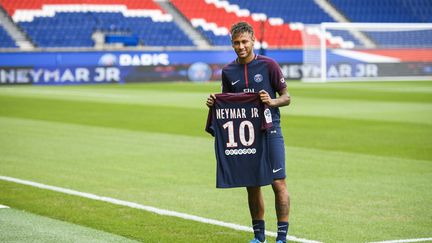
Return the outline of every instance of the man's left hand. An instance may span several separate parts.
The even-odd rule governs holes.
[[[259,93],[261,101],[271,107],[274,107],[275,103],[275,102],[265,90],[260,90]]]

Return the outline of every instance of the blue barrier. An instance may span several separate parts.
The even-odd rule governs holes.
[[[236,58],[235,52],[229,50],[224,51],[116,51],[108,52],[104,51],[72,52],[16,52],[0,53],[0,84],[22,84],[45,85],[66,85],[94,83],[120,83],[166,81],[188,81],[199,82],[211,80],[220,80],[222,67]],[[301,50],[282,50],[274,51],[268,50],[266,55],[274,58],[280,63],[301,63],[302,55]]]
[[[104,51],[74,52],[14,52],[0,53],[0,67],[46,66],[134,66],[169,65],[192,64],[198,62],[203,62],[209,64],[226,64],[234,60],[236,57],[234,52],[230,50],[224,51],[134,51],[114,51],[110,52]],[[273,58],[280,63],[302,63],[302,50],[267,50],[266,55]]]

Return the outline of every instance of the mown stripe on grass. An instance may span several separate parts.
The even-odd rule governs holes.
[[[217,226],[205,224],[187,220],[182,220],[172,217],[161,217],[156,214],[145,211],[94,200],[74,196],[0,180],[0,200],[14,208],[24,210],[36,214],[100,230],[132,239],[144,242],[236,242],[246,241],[250,237],[250,233],[239,231]]]
[[[337,83],[315,84],[288,83],[288,87],[293,97],[311,98],[330,99],[337,99],[343,102],[343,100],[360,100],[373,101],[377,103],[382,101],[401,102],[432,103],[432,82],[424,82],[420,83],[414,82],[379,83],[365,83]]]
[[[7,210],[0,210],[0,241],[4,243],[11,242],[75,242],[98,243],[108,242],[129,243],[137,243],[139,242],[130,239],[106,232],[74,224],[37,215],[27,212],[15,209],[9,209]]]
[[[324,99],[317,97],[293,97],[291,106],[287,108],[281,108],[281,113],[288,115],[322,117],[335,118],[356,119],[369,121],[386,122],[397,122],[432,125],[432,102],[428,103],[422,103],[406,102],[403,100],[390,102],[388,101],[377,102],[369,99],[359,100],[345,100],[328,97]]]
[[[352,93],[359,95],[351,90],[345,91],[347,97],[343,99],[331,93],[339,93],[331,88],[324,91],[329,92],[328,96],[321,95],[309,96],[296,95],[295,92],[292,92],[293,99],[292,104],[289,108],[281,108],[282,114],[317,116],[368,120],[419,123],[420,124],[432,124],[432,95],[414,101],[409,99],[406,94],[401,94],[398,100],[392,99],[388,100],[373,92],[363,96],[363,99],[355,98],[348,99]],[[165,91],[146,89],[146,85],[137,90],[121,89],[116,90],[103,88],[97,89],[91,89],[87,87],[8,87],[0,89],[0,95],[7,97],[38,99],[46,99],[60,101],[95,102],[105,104],[119,104],[142,105],[165,107],[192,108],[206,110],[204,103],[209,92],[204,93],[192,92]],[[377,101],[374,97],[380,97],[381,100]],[[417,94],[412,97],[418,97]]]
[[[0,95],[6,97],[13,97],[37,99],[44,99],[70,101],[76,101],[95,102],[107,104],[155,105],[163,107],[196,108],[205,108],[205,100],[208,95],[207,93],[187,92],[170,91],[140,90],[94,90],[82,88],[70,89],[66,87],[36,87],[26,88],[7,87],[0,89]]]
[[[432,103],[432,82],[390,82],[340,83],[327,83],[323,84],[294,82],[288,82],[288,88],[292,96],[295,97],[348,100],[365,100],[378,102],[384,101]],[[44,86],[5,86],[0,90],[0,94],[33,95],[38,95],[38,92],[49,94],[57,93],[67,95],[65,92],[76,93],[81,93],[82,97],[88,96],[90,98],[92,93],[106,94],[111,97],[113,94],[126,95],[135,95],[141,92],[155,92],[171,94],[174,93],[184,93],[182,94],[200,93],[206,96],[210,93],[215,93],[220,92],[220,82],[204,83],[200,84],[184,82],[176,83],[152,83],[138,84],[116,85],[96,85],[74,86],[52,86],[48,87]]]
[[[109,197],[101,196],[89,193],[72,190],[67,188],[63,188],[55,186],[47,185],[31,181],[10,177],[0,175],[0,180],[17,183],[34,187],[48,190],[81,197],[104,202],[117,205],[143,210],[165,216],[170,216],[188,220],[196,221],[202,223],[224,227],[240,231],[253,232],[250,226],[244,226],[226,222],[210,219],[188,214],[172,211],[144,205],[132,202],[117,199]],[[287,238],[288,240],[296,242],[309,243],[319,243],[319,241],[304,239],[289,235]],[[276,237],[277,233],[269,231],[266,231],[266,235]]]
[[[105,127],[109,127],[139,131],[163,132],[161,133],[209,137],[204,130],[207,112],[205,107],[199,109],[191,108],[165,107],[146,105],[106,104],[95,102],[71,101],[43,99],[35,99],[11,97],[0,97],[0,116],[34,119]],[[282,120],[283,131],[288,145],[310,147],[332,150],[352,152],[418,159],[432,159],[430,151],[432,146],[429,142],[432,135],[432,125],[400,122],[375,121],[359,119],[331,118],[327,117],[313,116],[283,115]],[[400,117],[411,117],[403,112],[394,115]],[[422,112],[428,117],[432,112]]]
[[[415,242],[419,242],[432,241],[432,237],[430,238],[425,238],[411,239],[407,239],[391,240],[382,241],[370,242],[371,243],[404,243]]]

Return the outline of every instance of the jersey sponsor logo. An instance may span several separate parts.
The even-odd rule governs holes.
[[[242,90],[244,91],[242,92],[247,93],[253,93],[256,91],[252,88],[246,88]]]
[[[254,81],[257,83],[259,83],[263,81],[263,76],[260,74],[256,74],[254,77]]]
[[[248,148],[246,149],[226,149],[225,151],[225,155],[241,155],[252,154],[256,154],[256,149],[254,148]]]
[[[233,85],[237,84],[240,80],[236,80],[236,81],[230,83]]]
[[[264,115],[266,122],[266,123],[270,123],[272,122],[272,118],[271,113],[269,109],[270,108],[268,108],[264,110]]]

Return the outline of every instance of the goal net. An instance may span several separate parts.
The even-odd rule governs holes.
[[[432,80],[432,24],[420,23],[321,23],[323,24],[305,26],[303,30],[303,67],[309,70],[313,68],[318,72],[305,72],[302,78],[305,82],[350,81],[383,80]]]

